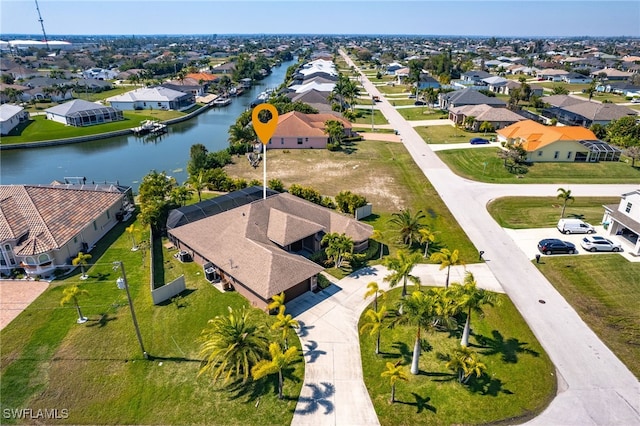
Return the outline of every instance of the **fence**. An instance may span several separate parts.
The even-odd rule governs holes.
[[[157,305],[179,294],[185,290],[186,286],[184,278],[184,274],[169,283],[164,285],[156,289],[151,290],[152,299],[154,304]]]
[[[359,208],[355,210],[355,219],[358,220],[365,218],[371,215],[372,213],[372,205],[371,203],[367,203],[366,205]]]

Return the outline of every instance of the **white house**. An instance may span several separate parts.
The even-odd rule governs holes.
[[[605,212],[602,222],[609,236],[619,241],[625,250],[636,256],[640,256],[640,189],[624,194],[623,193],[619,205],[604,205]]]
[[[123,112],[112,107],[104,106],[100,104],[80,99],[76,99],[65,103],[54,106],[45,110],[47,119],[71,126],[81,127],[123,120]]]
[[[28,112],[24,110],[24,108],[16,105],[6,104],[2,104],[0,107],[0,134],[7,135],[12,130],[21,122],[26,121],[29,117]]]
[[[89,79],[106,80],[111,80],[117,78],[118,74],[120,73],[119,70],[112,70],[100,68],[92,68],[82,71],[82,77]]]
[[[106,99],[111,106],[119,110],[137,110],[150,109],[173,110],[182,110],[187,109],[195,103],[195,96],[191,93],[186,93],[159,86],[160,87],[141,88],[127,92],[121,95],[110,97]]]

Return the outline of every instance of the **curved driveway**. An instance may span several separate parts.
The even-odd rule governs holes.
[[[507,195],[528,196],[544,196],[555,195],[558,185],[494,185],[466,180],[454,174],[448,168],[386,99],[382,98],[379,108],[393,127],[399,130],[405,146],[476,247],[485,251],[485,258],[493,274],[517,307],[553,361],[558,373],[558,394],[547,409],[528,424],[541,425],[640,425],[640,385],[636,378],[600,340],[509,237],[487,213],[486,204],[489,200]],[[638,185],[571,185],[572,193],[577,196],[616,196],[637,189]],[[372,95],[382,95],[363,74],[362,85]],[[341,51],[348,65],[356,65]]]

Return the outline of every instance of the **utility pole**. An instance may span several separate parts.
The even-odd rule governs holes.
[[[117,279],[118,288],[125,288],[131,313],[134,326],[143,356],[145,359],[149,359],[149,355],[145,350],[142,339],[133,304],[130,294],[128,283],[126,276],[124,265],[122,261],[114,262],[114,270],[118,267],[120,268],[122,273],[122,277]]]

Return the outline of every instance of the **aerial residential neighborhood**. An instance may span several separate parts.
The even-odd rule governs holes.
[[[109,33],[74,32],[44,31],[54,13],[37,2],[28,9],[40,19],[30,33],[0,33],[0,400],[2,424],[189,424],[242,425],[561,424],[627,425],[640,423],[640,314],[640,36],[616,10],[620,27],[607,36],[586,36],[552,36],[547,22],[540,23],[541,36],[525,36],[518,27],[508,35],[430,36],[428,31],[393,27],[397,33],[343,35],[338,31],[313,36],[319,22],[330,29],[324,8],[289,2],[307,13],[302,31],[277,1],[269,12],[283,28],[266,30],[253,20],[265,6],[239,2],[252,31],[210,32],[131,30],[114,17]],[[176,25],[185,11],[158,2],[154,13],[160,21],[172,14]],[[195,29],[213,5],[206,2],[190,18]],[[342,7],[364,19],[375,12],[347,2]],[[426,13],[424,3],[416,2],[412,16]],[[376,19],[391,5],[379,1]],[[25,5],[3,5],[3,15]],[[229,7],[221,1],[216,16]],[[104,4],[105,19],[114,6]],[[141,12],[133,3],[128,13]]]

